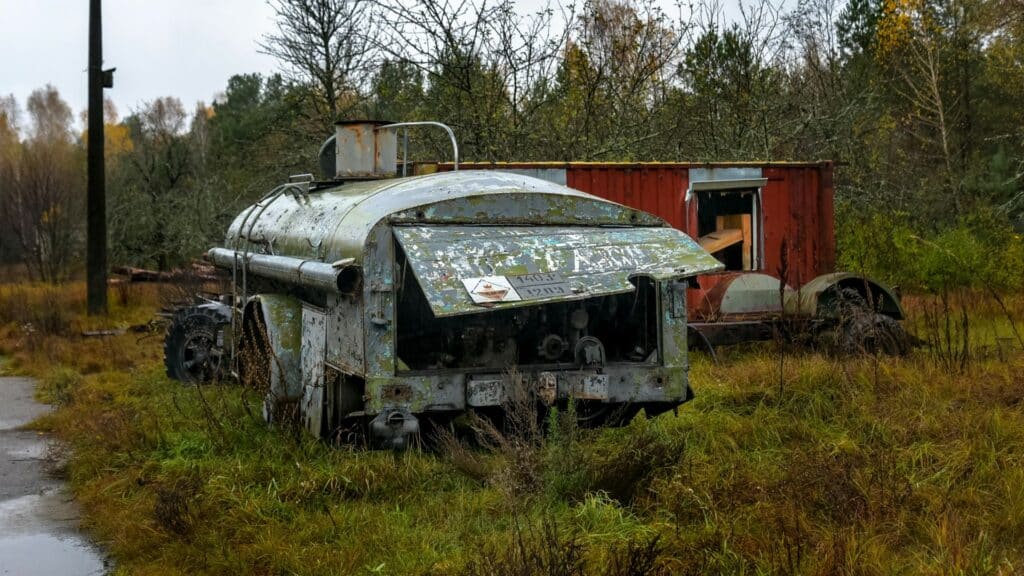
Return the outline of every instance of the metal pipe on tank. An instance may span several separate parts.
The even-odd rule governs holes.
[[[458,144],[453,130],[443,123],[432,121],[403,122],[388,124],[377,121],[343,121],[336,123],[336,132],[322,143],[318,156],[322,172],[327,176],[336,180],[382,178],[395,176],[397,172],[397,128],[403,128],[402,175],[408,175],[408,128],[419,126],[439,127],[446,132],[452,145],[453,171],[459,169],[459,153]]]
[[[230,269],[238,261],[249,274],[269,279],[296,284],[320,290],[339,292],[339,276],[344,269],[329,263],[292,257],[249,253],[223,248],[213,248],[206,253],[210,261],[217,267]]]
[[[379,130],[386,130],[411,127],[416,126],[433,126],[441,128],[446,131],[451,141],[453,152],[453,171],[457,171],[459,164],[459,151],[457,141],[453,131],[449,126],[440,122],[432,121],[416,121],[412,122],[402,122],[383,125],[377,128]]]

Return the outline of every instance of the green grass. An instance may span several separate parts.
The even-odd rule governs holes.
[[[471,452],[482,466],[465,466],[458,455],[340,450],[263,426],[254,399],[235,386],[184,387],[162,376],[159,335],[129,334],[105,339],[79,338],[79,330],[104,324],[80,317],[80,287],[70,287],[67,300],[37,295],[43,288],[3,288],[0,300],[27,302],[22,317],[47,302],[61,305],[53,333],[25,332],[23,318],[0,318],[0,353],[11,358],[6,369],[42,377],[41,394],[60,408],[40,423],[71,444],[69,478],[84,511],[86,528],[111,552],[122,574],[622,574],[625,558],[652,557],[646,573],[953,574],[1012,574],[1024,570],[1024,358],[1014,346],[996,345],[1009,334],[1006,318],[997,310],[978,306],[971,309],[972,356],[964,372],[952,373],[925,348],[904,359],[835,359],[808,352],[788,353],[780,375],[777,349],[771,345],[728,350],[717,367],[698,357],[691,373],[698,398],[673,414],[635,421],[625,428],[597,431],[565,430],[519,457]],[[156,308],[156,292],[144,291],[113,311],[114,326],[144,322]],[[515,484],[524,465],[540,480],[526,489]],[[559,572],[549,561],[579,554],[579,563]]]

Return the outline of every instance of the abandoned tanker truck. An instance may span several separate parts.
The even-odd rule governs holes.
[[[375,446],[402,448],[418,430],[420,417],[444,419],[471,409],[499,410],[517,385],[525,386],[541,407],[575,401],[579,416],[597,422],[644,408],[650,415],[672,409],[691,398],[687,377],[687,282],[690,277],[720,269],[722,265],[687,235],[650,214],[541,179],[497,171],[453,171],[397,178],[397,132],[407,124],[340,123],[322,150],[321,163],[334,178],[324,182],[295,177],[240,213],[231,225],[223,245],[210,250],[207,257],[231,276],[231,294],[176,313],[165,344],[168,373],[181,380],[202,380],[229,361],[235,376],[265,393],[263,412],[269,422],[295,416],[311,434],[335,438],[341,430],[361,425]]]

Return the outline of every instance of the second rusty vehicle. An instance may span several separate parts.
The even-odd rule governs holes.
[[[222,245],[208,251],[210,261],[231,273],[231,294],[179,313],[169,331],[166,350],[170,375],[183,379],[204,379],[228,364],[242,381],[264,392],[264,414],[269,421],[295,417],[315,436],[336,438],[350,427],[363,428],[375,445],[402,448],[417,431],[421,417],[448,419],[469,409],[499,410],[520,385],[541,405],[557,405],[575,399],[579,416],[597,423],[645,409],[650,415],[672,409],[692,397],[687,378],[687,282],[690,277],[720,269],[722,265],[688,236],[656,216],[547,181],[520,174],[485,171],[455,171],[404,178],[397,177],[397,134],[403,124],[341,123],[322,151],[322,163],[333,178],[319,183],[308,177],[294,178],[237,215]]]
[[[715,347],[781,337],[809,341],[822,348],[842,354],[879,353],[898,355],[908,351],[910,339],[902,328],[903,312],[898,293],[875,279],[850,271],[837,271],[832,162],[514,162],[461,164],[460,170],[500,170],[538,177],[654,214],[694,238],[724,264],[724,268],[700,275],[689,284],[688,301],[691,342],[713,352]],[[422,163],[415,166],[418,173],[452,170],[452,163]]]

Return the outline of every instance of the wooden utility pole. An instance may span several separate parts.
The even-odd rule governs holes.
[[[101,8],[101,0],[90,0],[88,83],[88,124],[87,157],[88,186],[87,195],[87,242],[86,257],[87,279],[87,308],[90,315],[107,314],[107,243],[105,203],[104,128],[103,89],[112,87],[113,70],[103,70]]]

